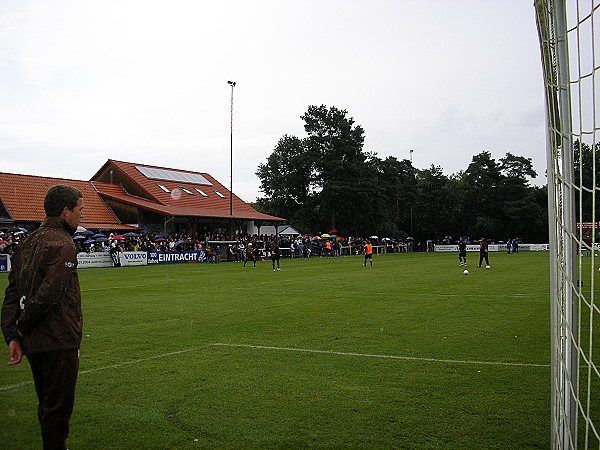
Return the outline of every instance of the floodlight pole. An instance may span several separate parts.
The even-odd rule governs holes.
[[[233,176],[233,98],[234,88],[237,82],[232,81],[228,81],[228,83],[231,87],[231,104],[230,127],[230,196],[229,194],[230,202],[230,216],[233,216],[233,203],[232,199],[233,193],[233,180],[232,182]]]
[[[410,161],[412,165],[413,158],[412,160],[413,153],[413,149],[410,149],[409,154],[410,152]]]

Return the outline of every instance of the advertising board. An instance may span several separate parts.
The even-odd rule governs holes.
[[[96,252],[88,253],[82,252],[77,255],[78,264],[78,268],[99,267],[111,267],[114,265],[110,254],[102,252]]]
[[[133,266],[148,265],[148,252],[141,252],[126,252],[120,253],[120,259],[121,266]]]
[[[549,244],[519,244],[518,251],[549,251]],[[458,252],[458,245],[435,245],[435,252]],[[506,251],[505,244],[494,244],[489,246],[487,251],[491,252]],[[467,245],[467,252],[479,252],[479,245]]]
[[[7,254],[0,254],[0,272],[9,272],[11,267],[10,262],[10,256]]]
[[[148,252],[148,264],[162,264],[187,263],[206,262],[206,256],[205,251],[201,250],[202,251],[193,251],[175,252],[171,251],[167,252]]]

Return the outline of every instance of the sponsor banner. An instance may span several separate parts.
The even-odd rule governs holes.
[[[206,256],[205,251],[192,251],[176,252],[172,251],[166,252],[148,252],[147,264],[164,264],[179,263],[202,262],[206,262]]]
[[[600,222],[578,222],[576,223],[577,229],[600,229]]]
[[[83,253],[78,253],[77,257],[78,263],[78,268],[97,267],[111,267],[114,265],[111,257],[109,253],[103,252]]]
[[[0,272],[9,272],[11,267],[10,261],[11,263],[10,256],[7,254],[0,254]]]
[[[434,251],[439,252],[458,252],[458,245],[434,245]],[[468,252],[479,252],[479,245],[467,245],[466,250]],[[488,245],[488,251],[491,252],[499,251],[498,245]]]
[[[551,250],[549,244],[519,244],[518,250],[521,251],[521,250],[528,251],[547,251]]]
[[[141,252],[124,252],[120,253],[119,258],[121,266],[129,266],[148,265],[148,252]]]
[[[549,251],[549,244],[519,244],[518,251]],[[435,245],[435,252],[458,252],[458,245]],[[490,252],[507,251],[505,244],[495,244],[488,246],[488,251]],[[479,252],[479,245],[467,245],[467,252]]]

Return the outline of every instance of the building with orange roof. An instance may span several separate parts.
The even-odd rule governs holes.
[[[84,217],[80,226],[94,230],[113,230],[140,229],[146,232],[168,232],[243,234],[257,226],[282,224],[286,220],[259,212],[233,194],[209,174],[113,160],[108,160],[89,181],[74,180],[4,173],[0,173],[0,229],[16,226],[34,230],[44,218],[43,200],[48,187],[57,184],[70,184],[83,192],[85,201]]]

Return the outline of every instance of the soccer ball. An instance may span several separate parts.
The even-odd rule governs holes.
[[[468,275],[469,273],[469,271],[465,269],[463,272],[464,275]]]
[[[491,266],[490,265],[486,265],[486,269],[491,269]]]

